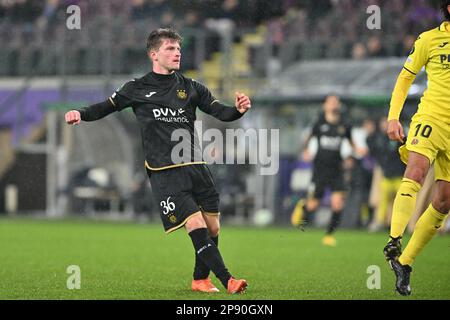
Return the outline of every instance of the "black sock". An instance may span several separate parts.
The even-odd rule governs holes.
[[[342,210],[340,211],[333,211],[332,214],[330,222],[327,230],[327,234],[329,235],[333,233],[336,229],[340,222],[342,211]]]
[[[210,268],[199,258],[197,254],[195,256],[195,263],[193,276],[194,280],[200,280],[208,278],[210,272]],[[211,237],[211,239],[215,244],[217,248],[218,246],[218,235],[214,237]]]
[[[193,245],[196,251],[196,254],[200,259],[216,276],[221,281],[225,288],[227,289],[228,281],[231,277],[231,275],[228,271],[225,265],[218,249],[214,242],[213,242],[209,236],[206,228],[200,228],[192,231],[188,234],[192,238]]]

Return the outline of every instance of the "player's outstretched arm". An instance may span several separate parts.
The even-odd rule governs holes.
[[[405,137],[404,133],[403,128],[399,120],[401,112],[409,90],[411,86],[415,79],[415,75],[409,71],[403,68],[398,78],[394,89],[392,95],[389,112],[388,119],[388,124],[387,133],[390,139],[403,143]]]
[[[251,107],[251,102],[248,96],[239,92],[235,92],[235,107],[227,106],[222,104],[217,100],[213,101],[209,108],[201,108],[202,110],[220,120],[226,122],[234,121],[242,117]]]
[[[67,124],[77,125],[82,121],[95,121],[100,119],[116,111],[117,111],[110,99],[106,100],[106,101],[99,103],[83,108],[79,110],[71,110],[65,114],[65,120]]]
[[[425,34],[421,34],[416,41],[413,48],[410,53],[408,58],[405,63],[403,68],[399,75],[394,89],[392,95],[389,112],[387,133],[390,139],[403,143],[405,136],[403,128],[399,120],[400,119],[400,115],[410,88],[415,79],[416,75],[421,71],[422,67],[428,63],[429,59],[430,44],[429,37]]]

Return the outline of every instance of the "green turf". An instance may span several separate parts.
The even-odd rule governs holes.
[[[407,298],[401,297],[394,293],[394,275],[385,262],[381,252],[386,240],[386,234],[371,234],[355,231],[341,231],[337,233],[338,246],[334,248],[325,247],[321,244],[322,230],[301,231],[288,228],[271,228],[267,229],[223,227],[220,239],[220,249],[231,272],[238,277],[246,278],[250,285],[246,294],[237,296],[227,295],[217,279],[213,278],[221,293],[212,295],[189,292],[194,253],[190,240],[182,229],[166,237],[160,225],[79,221],[55,221],[2,218],[0,222],[0,299],[275,299],[450,299],[450,236],[436,236],[416,262],[412,276],[413,295]],[[68,290],[65,283],[70,275],[65,270],[70,265],[78,265],[81,269],[81,290]],[[367,269],[370,265],[378,265],[381,270],[381,289],[368,290],[366,283],[369,276]]]

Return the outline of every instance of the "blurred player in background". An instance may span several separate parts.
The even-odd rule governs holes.
[[[369,232],[375,232],[381,230],[389,225],[386,219],[388,208],[391,204],[400,185],[402,180],[402,176],[405,169],[405,165],[401,161],[398,156],[398,151],[399,143],[395,141],[390,141],[386,134],[387,126],[387,117],[382,117],[378,124],[378,128],[368,132],[367,143],[370,154],[374,157],[382,172],[382,177],[377,190],[379,199],[376,211],[375,216],[369,226]]]
[[[315,123],[311,132],[304,145],[303,157],[304,161],[309,162],[313,161],[312,189],[307,199],[300,199],[296,205],[291,217],[291,223],[295,226],[301,226],[312,221],[314,213],[318,208],[327,188],[331,190],[331,209],[332,213],[325,237],[321,240],[323,244],[329,246],[336,246],[337,242],[334,236],[334,232],[339,224],[345,203],[346,188],[343,175],[343,159],[341,155],[341,148],[343,143],[346,138],[356,151],[355,145],[351,137],[351,126],[342,119],[340,97],[333,95],[329,95],[325,100],[323,107],[324,112],[320,116],[319,120]],[[318,149],[314,159],[308,148],[310,140],[316,137],[318,145]]]
[[[399,119],[408,91],[416,76],[424,66],[428,77],[428,87],[422,97],[417,111],[412,118],[406,144],[400,148],[400,156],[407,165],[402,182],[399,188],[394,202],[390,233],[390,239],[384,250],[384,254],[396,275],[396,290],[403,295],[411,295],[410,280],[411,267],[415,259],[441,226],[450,209],[450,51],[450,0],[441,0],[441,6],[446,21],[438,27],[421,34],[416,41],[399,76],[391,98],[387,132],[391,140],[404,142],[405,135]],[[416,224],[414,232],[403,253],[401,249],[401,240],[406,227],[415,207],[417,193],[421,189],[430,166],[434,162],[435,172],[435,186],[433,198],[431,203]]]
[[[229,107],[219,102],[206,87],[192,79],[186,78],[179,72],[181,57],[180,47],[182,39],[178,33],[170,29],[157,29],[150,34],[147,41],[147,53],[152,62],[153,70],[141,78],[127,82],[105,101],[82,109],[69,111],[65,117],[67,124],[77,124],[81,121],[96,121],[114,112],[132,107],[141,129],[146,160],[145,164],[166,234],[184,227],[191,238],[196,253],[193,279],[191,287],[193,291],[212,292],[219,292],[208,276],[211,269],[229,293],[240,293],[246,290],[247,284],[246,280],[233,278],[225,265],[218,248],[218,240],[220,227],[219,218],[219,198],[212,176],[203,159],[198,140],[194,134],[194,125],[197,107],[222,121],[231,121],[239,119],[250,107],[250,99],[242,93],[236,93],[235,106]],[[187,148],[192,152],[176,164],[172,158],[172,151],[180,142],[172,140],[172,134],[180,128],[186,133]]]

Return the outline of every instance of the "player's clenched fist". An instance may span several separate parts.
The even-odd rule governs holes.
[[[71,110],[65,114],[65,120],[67,124],[73,124],[75,125],[80,123],[81,121],[81,116],[80,112],[75,110]]]
[[[244,113],[249,109],[251,108],[251,102],[249,98],[249,97],[242,93],[238,92],[236,92],[235,95],[236,99],[235,100],[235,105],[237,109],[240,113]]]

